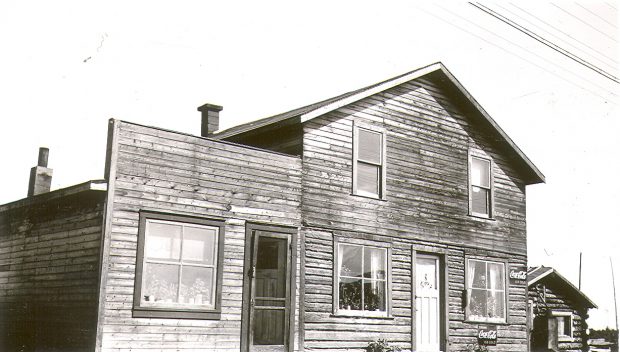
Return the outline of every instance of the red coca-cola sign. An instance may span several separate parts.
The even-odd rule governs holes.
[[[495,326],[490,326],[492,325],[484,327],[479,327],[478,332],[478,342],[480,345],[491,346],[495,346],[497,343],[497,327]]]
[[[527,283],[527,267],[525,266],[520,266],[516,267],[511,267],[509,272],[509,276],[510,284],[513,285],[526,285]]]

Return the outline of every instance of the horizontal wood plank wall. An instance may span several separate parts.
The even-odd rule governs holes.
[[[507,260],[510,265],[526,265],[525,185],[509,161],[473,122],[454,105],[438,85],[429,80],[418,79],[364,99],[304,123],[303,160],[304,164],[302,222],[308,226],[305,230],[306,262],[305,301],[306,317],[305,346],[309,349],[364,347],[372,338],[381,337],[395,341],[405,348],[410,348],[411,282],[410,246],[415,243],[440,244],[449,248],[449,350],[465,350],[467,344],[475,342],[478,325],[464,322],[462,295],[464,287],[464,256],[480,253],[497,260]],[[372,234],[394,242],[394,320],[332,317],[332,234],[339,231],[354,234]],[[385,200],[352,196],[352,138],[353,120],[387,130],[387,186]],[[494,211],[492,220],[468,216],[468,149],[480,151],[491,157],[494,180]],[[509,325],[499,325],[498,347],[491,350],[522,351],[527,350],[526,321],[526,287],[509,287]]]
[[[118,151],[108,272],[105,299],[102,351],[174,350],[239,351],[240,344],[245,228],[246,221],[254,221],[276,225],[300,226],[300,202],[301,162],[300,158],[243,147],[236,145],[118,121]],[[226,219],[222,298],[222,314],[220,320],[166,319],[132,318],[132,309],[138,227],[138,213],[141,209],[196,216]],[[297,324],[299,311],[297,306],[295,319]]]
[[[541,319],[546,325],[547,319],[547,310],[567,312],[568,311],[572,312],[573,336],[572,340],[559,340],[558,347],[564,351],[580,351],[587,346],[587,336],[586,331],[588,327],[587,322],[587,311],[578,304],[561,292],[564,288],[558,286],[543,279],[541,283],[544,287],[544,296],[542,291],[537,291],[533,286],[528,293],[529,299],[534,302],[534,311],[536,319]],[[547,331],[536,331],[532,333],[541,333],[546,339]],[[540,296],[541,294],[545,297],[544,302]]]
[[[62,199],[38,203],[0,213],[0,351],[32,351],[36,350],[73,351],[91,351],[94,345],[97,307],[97,287],[104,192],[87,192]]]

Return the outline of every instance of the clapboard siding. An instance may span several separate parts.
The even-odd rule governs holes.
[[[86,192],[65,198],[46,201],[28,200],[29,205],[0,212],[0,332],[0,351],[54,350],[61,351],[84,351],[93,349],[96,329],[97,303],[97,283],[99,264],[104,192]]]
[[[412,347],[411,249],[421,245],[445,253],[448,289],[447,296],[448,335],[447,348],[451,350],[467,350],[467,345],[475,343],[479,324],[465,322],[463,291],[465,287],[465,257],[470,256],[507,262],[511,268],[526,264],[525,183],[506,155],[489,138],[486,130],[479,127],[438,84],[428,79],[418,79],[350,104],[304,123],[303,147],[302,216],[305,245],[304,309],[305,313],[305,346],[307,350],[339,349],[363,349],[372,339],[383,338],[406,349]],[[392,295],[393,319],[352,318],[333,316],[333,280],[334,236],[365,238],[369,236],[392,244]],[[387,137],[387,179],[385,200],[352,196],[353,126],[354,120],[385,129]],[[494,181],[494,208],[492,220],[475,218],[468,215],[468,153],[471,149],[491,158]],[[527,351],[526,306],[527,291],[525,286],[510,286],[508,293],[508,324],[498,325],[498,345],[489,349],[495,351]]]
[[[236,351],[240,350],[245,233],[247,221],[298,227],[300,223],[301,175],[301,162],[300,158],[232,144],[118,121],[113,121],[113,128],[116,138],[116,157],[111,219],[108,252],[109,264],[105,272],[103,300],[100,310],[100,346],[102,351],[175,350]],[[153,210],[172,214],[191,215],[225,220],[224,256],[221,316],[220,320],[133,318],[132,313],[139,215],[139,210]],[[295,331],[299,332],[298,319],[299,299],[297,299]],[[298,280],[295,284],[299,287],[299,258],[296,276]]]

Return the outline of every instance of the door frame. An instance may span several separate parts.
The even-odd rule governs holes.
[[[241,351],[250,351],[250,342],[249,335],[251,331],[250,320],[250,304],[252,293],[252,277],[250,277],[252,267],[254,252],[254,231],[277,233],[275,234],[290,236],[290,255],[289,292],[289,302],[290,306],[288,319],[289,319],[288,337],[286,336],[287,343],[284,350],[293,351],[294,347],[295,327],[296,295],[297,248],[297,242],[298,228],[295,227],[246,222],[246,226],[244,254],[242,304],[241,321]]]
[[[418,254],[434,256],[438,257],[440,291],[439,295],[440,299],[440,317],[439,321],[440,337],[440,350],[443,352],[448,352],[448,337],[449,315],[448,309],[449,303],[449,296],[447,256],[447,249],[443,248],[413,244],[411,251],[411,333],[411,351],[417,350],[416,331],[417,322],[416,299],[416,263]]]

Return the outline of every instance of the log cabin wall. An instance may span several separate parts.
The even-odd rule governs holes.
[[[97,309],[97,285],[102,227],[104,192],[85,192],[64,198],[45,201],[26,199],[23,206],[0,211],[0,332],[0,351],[85,351],[94,349]]]
[[[248,222],[299,227],[300,222],[301,162],[300,158],[195,136],[111,120],[108,168],[111,195],[108,200],[112,205],[108,213],[109,229],[106,233],[105,255],[107,259],[102,275],[102,286],[99,316],[98,351],[175,350],[239,351],[241,343],[242,305],[244,278],[244,248],[246,240],[246,226]],[[225,223],[223,282],[221,293],[221,319],[132,318],[140,210],[146,210],[211,219],[222,219]],[[299,299],[296,298],[294,330],[299,332]],[[299,263],[297,263],[297,281],[293,284],[299,288]],[[296,334],[294,345],[297,350],[299,340]]]
[[[570,338],[559,338],[557,346],[561,351],[586,351],[589,349],[587,343],[587,332],[588,326],[586,321],[588,317],[587,309],[570,297],[566,296],[567,289],[556,282],[550,282],[544,279],[528,291],[528,299],[533,302],[533,322],[532,343],[536,352],[536,345],[544,344],[546,348],[548,336],[548,330],[547,321],[551,312],[571,312],[572,333],[574,335]]]
[[[309,350],[363,348],[373,339],[384,338],[410,350],[415,334],[412,330],[412,247],[445,252],[448,275],[448,332],[447,350],[466,350],[468,344],[476,343],[479,324],[465,322],[463,295],[465,280],[465,257],[470,256],[506,261],[508,268],[526,265],[525,184],[508,159],[477,125],[459,108],[436,82],[422,78],[371,96],[304,123],[303,158],[304,167],[302,211],[303,231],[305,240],[304,307],[304,346]],[[393,276],[392,287],[393,319],[339,317],[333,314],[334,236],[348,238],[369,238],[391,244]],[[385,199],[375,199],[352,195],[353,123],[361,123],[385,130],[387,138],[387,180]],[[494,182],[493,219],[482,219],[468,215],[468,154],[472,149],[492,159],[492,171]],[[498,336],[496,347],[488,347],[492,351],[527,351],[526,314],[527,287],[510,285],[508,291],[508,324],[497,324]]]

